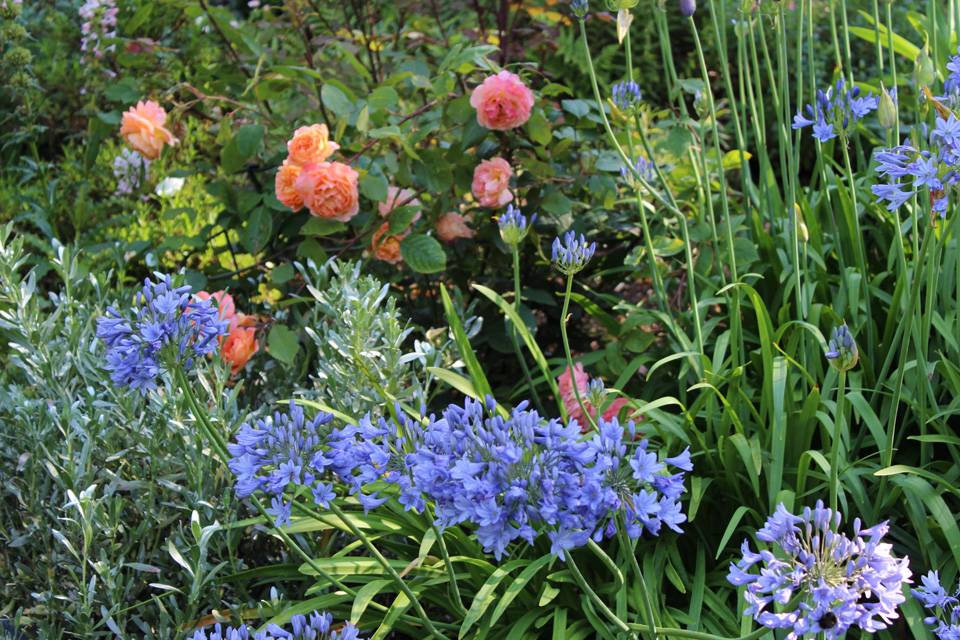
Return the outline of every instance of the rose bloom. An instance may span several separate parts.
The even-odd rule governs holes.
[[[157,160],[164,144],[172,145],[177,141],[164,126],[166,119],[166,112],[155,102],[149,100],[145,102],[141,101],[122,115],[120,134],[126,138],[127,143],[144,157],[150,160]]]
[[[345,222],[357,214],[359,209],[357,180],[359,175],[355,170],[340,162],[321,162],[306,165],[295,181],[296,190],[312,215],[327,219],[339,220]]]
[[[407,234],[406,232],[396,235],[387,236],[381,243],[380,238],[389,230],[389,222],[384,222],[376,232],[374,233],[370,249],[373,253],[374,257],[392,264],[398,264],[402,259],[400,248],[400,242]]]
[[[502,207],[513,199],[513,195],[509,190],[509,179],[513,174],[511,167],[503,158],[497,157],[490,160],[484,160],[475,168],[472,186],[472,192],[482,206],[493,208]]]
[[[582,433],[587,433],[591,428],[590,423],[581,409],[573,387],[574,382],[571,378],[571,371],[568,365],[565,372],[558,377],[558,386],[563,403],[570,420],[576,420],[580,426]],[[592,418],[596,419],[597,409],[587,399],[587,389],[589,381],[589,377],[584,370],[582,363],[575,363],[573,378],[585,409]],[[618,417],[620,411],[630,400],[620,397],[613,401],[601,416],[606,422]]]
[[[451,212],[441,217],[436,224],[437,232],[441,239],[448,243],[453,243],[459,238],[473,238],[475,231],[466,225],[467,218],[455,212]]]
[[[477,109],[477,119],[479,124],[487,129],[498,130],[509,130],[520,126],[528,120],[535,101],[532,91],[523,83],[517,75],[504,70],[496,75],[488,77],[482,84],[475,88],[471,96],[470,104]]]
[[[378,209],[381,216],[386,218],[391,213],[396,206],[406,202],[404,206],[415,207],[422,207],[421,202],[415,198],[406,203],[407,199],[414,195],[413,191],[406,189],[401,189],[394,186],[389,187],[386,202],[378,203]],[[419,209],[411,221],[417,221],[420,217]]]
[[[299,211],[303,206],[303,199],[297,189],[296,182],[302,171],[302,166],[294,163],[291,163],[289,159],[284,161],[275,178],[275,193],[277,198],[281,203],[295,211]]]
[[[315,124],[308,127],[302,127],[296,130],[291,140],[288,141],[287,146],[290,162],[303,166],[308,164],[324,162],[339,148],[339,144],[329,141],[329,132],[326,124]]]
[[[238,325],[232,328],[221,348],[221,357],[231,365],[231,375],[235,375],[241,371],[252,355],[258,351],[259,346],[256,336],[256,329]]]

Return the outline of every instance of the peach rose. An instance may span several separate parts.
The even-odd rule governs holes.
[[[277,198],[281,203],[295,211],[299,211],[303,206],[303,199],[297,189],[296,182],[302,171],[302,166],[295,163],[291,163],[289,159],[284,161],[275,178],[275,193]]]
[[[475,232],[466,224],[467,218],[455,212],[451,212],[441,217],[436,224],[437,232],[441,239],[448,243],[453,243],[459,238],[472,238]]]
[[[381,243],[380,239],[389,230],[389,222],[384,222],[374,234],[371,245],[371,250],[375,258],[394,264],[399,263],[402,259],[400,248],[400,242],[407,234],[406,232],[396,235],[387,236]]]
[[[414,198],[408,202],[406,202],[410,197],[414,195],[413,191],[406,189],[401,189],[394,186],[389,187],[386,202],[378,203],[378,209],[381,216],[386,218],[391,213],[396,206],[402,203],[407,203],[402,206],[417,207],[422,207],[421,203],[418,199]],[[420,217],[419,209],[411,221],[417,221]]]
[[[470,105],[477,109],[477,119],[479,124],[487,129],[498,130],[509,130],[520,126],[528,120],[535,101],[532,91],[523,83],[517,75],[504,70],[497,74],[489,77],[472,92]]]
[[[287,146],[290,161],[302,166],[313,163],[325,162],[334,152],[340,148],[338,144],[329,141],[329,132],[326,124],[315,124],[308,127],[302,127],[296,130],[291,140],[288,141]]]
[[[503,158],[497,157],[490,160],[484,160],[475,168],[472,186],[472,192],[482,206],[493,208],[502,207],[513,199],[513,195],[509,190],[509,179],[513,174],[511,167]]]
[[[327,219],[332,219],[346,222],[358,213],[358,173],[347,165],[339,162],[321,162],[306,165],[296,179],[296,190],[312,215]]]
[[[241,371],[252,355],[258,351],[259,346],[256,336],[256,329],[244,327],[239,325],[232,328],[221,349],[221,357],[231,365],[231,375],[235,375]]]
[[[155,161],[159,156],[164,144],[172,145],[177,141],[164,126],[166,119],[166,112],[155,102],[149,100],[145,102],[141,101],[122,115],[120,134],[125,137],[128,144],[145,158]]]
[[[558,386],[561,397],[570,420],[576,420],[583,434],[591,429],[590,423],[581,409],[574,390],[574,380],[587,414],[594,419],[597,415],[597,409],[587,399],[586,393],[589,381],[589,377],[584,370],[582,363],[575,363],[574,376],[572,376],[569,366],[558,378]],[[608,421],[618,417],[621,409],[628,404],[629,400],[621,397],[614,400],[601,416],[603,420]]]

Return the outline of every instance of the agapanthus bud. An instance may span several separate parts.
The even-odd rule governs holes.
[[[656,179],[656,171],[654,163],[640,156],[634,164],[635,171],[631,171],[628,167],[621,166],[620,173],[623,180],[633,188],[638,188],[642,187],[642,183],[637,179],[637,173],[645,182],[650,183]]]
[[[586,19],[589,7],[588,6],[588,0],[571,0],[570,6],[573,13],[576,18],[581,21]]]
[[[558,270],[567,275],[573,275],[582,270],[593,256],[596,249],[596,243],[587,244],[582,233],[578,239],[574,231],[569,231],[564,237],[563,241],[557,236],[552,246],[553,251],[552,258],[554,265]]]
[[[607,393],[602,380],[598,378],[595,378],[590,381],[587,386],[585,399],[586,403],[593,407],[602,407]]]
[[[926,44],[915,60],[915,81],[922,86],[928,86],[932,85],[936,78],[936,73],[932,59],[930,57]]]
[[[696,0],[680,0],[679,3],[680,10],[683,17],[688,18],[692,17],[696,9]]]
[[[617,107],[621,111],[628,117],[633,116],[637,111],[640,105],[642,98],[642,94],[638,84],[633,81],[624,81],[614,85],[611,93],[613,102]]]
[[[520,209],[508,204],[507,212],[499,217],[498,223],[503,241],[508,244],[519,244],[526,236],[536,219],[537,214],[532,215],[529,221],[521,213]]]
[[[705,119],[710,113],[710,106],[704,93],[698,89],[695,93],[693,104],[694,110],[701,119]]]
[[[607,8],[611,11],[619,11],[628,9],[632,8],[637,4],[639,0],[606,0]]]
[[[881,127],[887,130],[892,129],[896,124],[898,120],[898,113],[897,106],[893,98],[884,87],[882,87],[879,101],[878,116],[878,120]]]
[[[851,369],[856,365],[859,356],[857,345],[845,322],[839,327],[835,328],[832,333],[832,337],[829,343],[829,350],[825,355],[830,361],[831,365],[839,371],[847,371]]]

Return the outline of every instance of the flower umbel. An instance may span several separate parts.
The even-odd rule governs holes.
[[[933,626],[938,625],[933,633],[941,640],[955,640],[960,637],[960,610],[958,606],[960,602],[960,588],[953,595],[949,595],[941,584],[938,572],[932,571],[921,578],[922,587],[918,589],[912,589],[911,592],[914,597],[923,603],[924,607],[932,610],[934,614],[924,619],[925,624]]]
[[[255,634],[245,625],[236,628],[224,627],[220,623],[216,623],[211,633],[201,628],[196,630],[189,640],[354,640],[358,638],[359,630],[350,622],[345,622],[339,630],[331,630],[333,619],[331,613],[314,611],[308,616],[301,614],[294,614],[290,621],[290,631],[273,623],[268,624],[266,630]]]
[[[585,238],[582,233],[578,239],[574,231],[570,231],[565,234],[563,241],[558,237],[554,240],[553,246],[552,261],[557,269],[566,275],[573,275],[582,270],[593,256],[596,249],[596,242],[587,244]]]
[[[879,99],[871,93],[862,98],[860,88],[855,86],[849,90],[845,90],[845,80],[841,77],[834,87],[830,87],[826,92],[818,89],[816,103],[806,105],[807,116],[801,115],[799,108],[794,118],[793,129],[799,129],[813,124],[813,136],[823,143],[839,135],[851,133],[859,120],[878,107]]]
[[[639,107],[642,99],[642,94],[638,84],[633,81],[624,81],[614,85],[612,92],[612,99],[617,108],[621,111],[628,117],[634,115]]]
[[[526,217],[522,215],[520,209],[509,205],[505,214],[501,215],[498,219],[498,223],[503,241],[508,244],[519,244],[526,236],[536,219],[537,214],[533,214],[528,222]]]
[[[106,356],[107,368],[115,385],[140,390],[142,394],[157,387],[155,380],[161,369],[172,370],[177,367],[190,370],[196,358],[216,351],[219,337],[226,335],[229,323],[219,319],[217,308],[208,300],[191,300],[189,285],[174,287],[169,275],[156,273],[157,283],[145,278],[144,288],[135,297],[135,318],[130,320],[113,307],[107,307],[107,312],[97,320],[97,337],[104,340],[108,348]]]
[[[829,351],[824,355],[829,359],[832,366],[840,371],[847,371],[853,368],[856,364],[858,360],[858,348],[845,322],[840,327],[836,327],[833,331],[831,340],[829,342]]]
[[[887,522],[862,530],[859,519],[854,519],[852,539],[838,532],[842,517],[818,501],[815,509],[805,508],[802,517],[792,515],[782,503],[755,537],[773,547],[753,554],[746,539],[742,546],[743,558],[730,565],[729,581],[736,586],[747,585],[745,598],[749,605],[744,612],[766,627],[790,629],[788,640],[823,633],[828,640],[835,640],[853,626],[871,633],[887,627],[898,617],[897,606],[905,600],[901,592],[902,584],[910,582],[909,558],[897,559],[891,555],[892,544],[880,542],[889,530]],[[760,574],[747,573],[754,564],[762,564]],[[783,612],[770,611],[778,604]]]
[[[585,20],[588,14],[589,6],[588,0],[571,0],[570,5],[572,12],[577,19],[581,21]]]

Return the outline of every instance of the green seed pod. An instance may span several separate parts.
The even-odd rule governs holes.
[[[898,121],[898,111],[897,106],[889,92],[886,91],[885,87],[881,87],[881,95],[879,100],[878,115],[879,124],[886,130],[892,130]]]
[[[638,2],[640,0],[606,0],[606,6],[611,11],[619,11],[633,8]]]
[[[936,73],[933,62],[929,55],[926,44],[915,60],[915,67],[914,80],[921,86],[928,86],[932,85],[936,78]]]
[[[4,57],[4,62],[12,66],[17,68],[25,66],[32,60],[32,55],[27,49],[17,46],[9,50]]]

